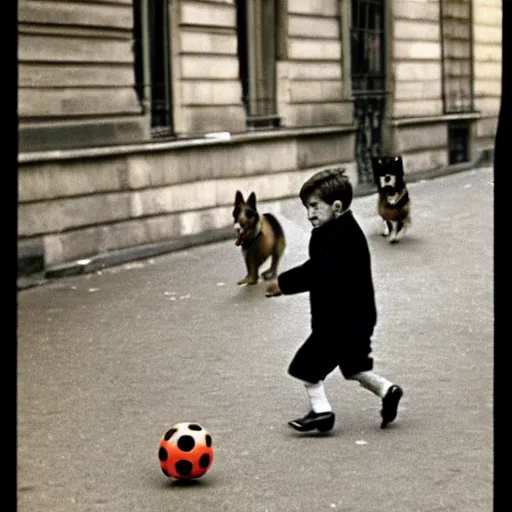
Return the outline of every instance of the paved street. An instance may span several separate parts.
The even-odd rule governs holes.
[[[65,278],[18,293],[18,512],[161,512],[322,512],[487,512],[492,509],[493,455],[493,172],[489,167],[410,184],[413,223],[401,243],[391,246],[379,234],[375,195],[355,198],[352,209],[368,236],[372,256],[379,320],[374,339],[375,370],[404,387],[405,393],[396,423],[385,430],[380,430],[380,399],[334,371],[325,384],[338,421],[330,435],[299,435],[286,426],[287,421],[307,412],[308,402],[303,386],[285,373],[291,356],[309,333],[309,307],[307,294],[269,299],[264,297],[264,284],[242,288],[234,283],[246,274],[239,248],[230,240],[76,277]],[[216,459],[207,474],[189,486],[165,477],[160,469],[157,455],[160,436],[176,421],[197,421],[212,434]],[[299,199],[287,203],[279,214],[289,242],[281,270],[305,260],[310,229]]]

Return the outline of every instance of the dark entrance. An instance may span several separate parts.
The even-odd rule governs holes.
[[[354,118],[357,129],[356,136],[356,159],[358,167],[359,179],[361,183],[373,183],[373,176],[371,165],[371,158],[381,154],[381,131],[385,97],[385,71],[384,64],[385,60],[384,47],[384,0],[352,0],[351,53],[352,91],[354,98]]]
[[[239,73],[242,89],[242,99],[246,112],[247,127],[253,129],[266,129],[278,127],[280,123],[280,118],[277,114],[275,93],[276,85],[276,59],[278,40],[278,25],[279,21],[278,0],[236,0],[236,13]]]
[[[153,137],[164,136],[171,136],[173,132],[171,92],[171,79],[169,65],[168,0],[154,0],[144,3],[139,0],[133,0],[134,26],[133,30],[134,38],[133,46],[135,57],[135,88],[140,101],[144,102],[145,88],[149,85],[149,91],[146,96],[150,97],[151,119],[151,132]],[[147,45],[149,61],[148,66],[150,76],[145,78],[143,72],[145,54],[144,49]],[[143,83],[144,79],[149,80],[149,84]],[[147,10],[143,13],[142,8]]]
[[[170,80],[169,59],[168,14],[168,7],[167,0],[153,0],[148,3],[149,9],[148,17],[150,65],[151,81],[151,118],[152,132],[153,136],[165,136],[172,135],[173,131],[171,109]]]

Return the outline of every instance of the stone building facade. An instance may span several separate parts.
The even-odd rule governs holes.
[[[474,162],[483,151],[493,147],[501,94],[501,0],[19,0],[18,5],[18,92],[19,144],[18,253],[39,256],[45,268],[83,258],[229,227],[235,190],[254,191],[266,208],[278,212],[282,201],[296,196],[299,185],[315,171],[333,165],[344,165],[355,185],[372,181],[368,161],[373,154],[403,154],[407,174]]]

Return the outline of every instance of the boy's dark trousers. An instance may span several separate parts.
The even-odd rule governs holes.
[[[349,334],[341,337],[339,333],[321,333],[313,332],[297,351],[288,368],[288,373],[292,376],[303,381],[314,383],[325,379],[335,368],[339,367],[343,377],[347,379],[356,374],[363,371],[373,370],[373,359],[370,355],[371,351],[371,340],[369,336]]]

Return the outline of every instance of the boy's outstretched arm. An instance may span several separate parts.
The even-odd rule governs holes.
[[[267,297],[300,293],[305,292],[310,290],[310,285],[312,278],[312,264],[310,259],[303,264],[280,274],[276,280],[268,285],[266,291],[266,295]]]

